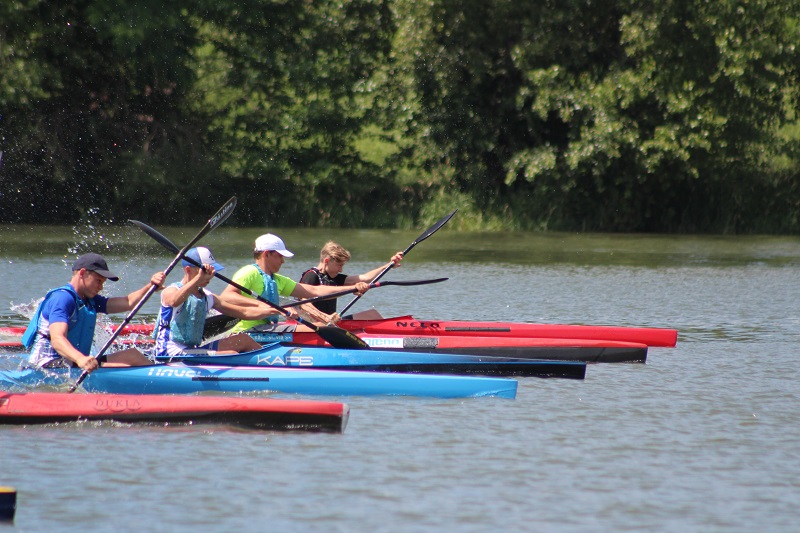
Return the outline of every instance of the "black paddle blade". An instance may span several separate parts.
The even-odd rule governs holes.
[[[229,199],[208,221],[206,224],[184,248],[183,250],[178,250],[177,255],[165,269],[163,274],[168,275],[181,259],[184,253],[189,250],[192,246],[204,236],[221,224],[230,216],[236,206],[237,200],[235,196]],[[155,291],[157,287],[153,284],[150,288],[128,314],[122,323],[115,331],[95,356],[101,362],[106,351],[128,323]],[[84,370],[75,383],[68,391],[70,393],[74,392],[77,388],[88,376],[88,372]],[[144,230],[145,224],[131,221]],[[173,244],[167,240],[173,247]]]
[[[206,225],[185,248],[184,251],[188,251],[198,240],[215,228],[223,223],[232,214],[237,202],[237,197],[232,197],[209,219]],[[145,223],[135,220],[129,219],[130,222],[138,227],[152,238],[158,242],[164,247],[174,253],[181,252],[180,248],[165,236]]]
[[[449,280],[448,276],[443,278],[439,278],[423,280],[392,281],[378,282],[374,283],[375,287],[390,286],[390,285],[399,286],[413,286],[430,284],[439,283]]]
[[[370,347],[366,342],[347,330],[332,326],[320,326],[316,332],[320,337],[333,346],[338,348],[359,349],[370,349]]]
[[[438,221],[424,232],[403,251],[404,256],[409,253],[412,248],[429,237],[437,231],[453,217],[457,211],[456,209]],[[340,311],[341,315],[344,315],[363,295],[357,295]],[[381,271],[372,281],[374,283],[380,280],[395,264],[391,263]]]
[[[240,319],[221,314],[206,318],[204,327],[203,338],[206,339],[214,337],[221,334],[230,329],[240,322]]]
[[[237,202],[237,198],[235,196],[230,198],[208,221],[209,230],[221,225],[231,214],[236,206]],[[200,239],[196,238],[194,242]]]
[[[393,285],[400,286],[410,286],[430,284],[443,282],[450,278],[440,278],[425,280],[392,281],[380,282],[374,282],[370,284],[370,289],[375,288]],[[351,289],[337,292],[322,296],[315,297],[303,300],[300,300],[284,304],[285,308],[293,307],[316,302],[334,299],[357,292],[356,289]]]
[[[176,245],[162,234],[145,223],[135,220],[128,219],[130,220],[128,221],[137,226],[148,235],[159,243],[165,248],[173,253],[177,253],[181,250]]]
[[[429,237],[447,223],[456,213],[457,209],[444,217],[437,222],[417,238],[411,245],[408,250],[415,245]]]

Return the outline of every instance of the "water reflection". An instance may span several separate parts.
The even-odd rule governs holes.
[[[404,398],[352,398],[352,419],[344,436],[255,436],[216,432],[76,431],[70,428],[4,429],[2,436],[7,463],[18,466],[5,472],[7,483],[25,487],[29,494],[58,494],[66,480],[84,493],[110,497],[93,507],[108,514],[87,513],[70,498],[31,499],[17,514],[26,530],[47,530],[68,523],[99,530],[114,516],[135,516],[130,529],[186,529],[186,515],[200,525],[247,530],[262,522],[288,530],[329,530],[345,523],[363,529],[385,529],[387,516],[415,531],[457,525],[485,531],[504,523],[506,529],[579,530],[630,530],[668,523],[674,531],[730,529],[730,524],[761,524],[768,530],[790,531],[796,521],[796,497],[791,489],[800,473],[797,387],[793,369],[800,324],[800,241],[796,238],[454,233],[445,228],[415,248],[388,280],[450,277],[448,282],[423,287],[375,289],[357,304],[397,315],[410,313],[422,318],[657,326],[679,330],[677,348],[649,350],[647,365],[590,365],[585,381],[521,379],[517,401],[432,401]],[[419,232],[243,229],[221,227],[203,240],[230,269],[251,262],[252,239],[267,230],[280,234],[295,255],[281,270],[292,278],[317,261],[319,247],[332,237],[354,253],[348,272],[363,272],[380,264],[415,240]],[[29,302],[67,280],[75,235],[69,228],[15,228],[0,232],[0,324],[19,321],[9,316],[9,302]],[[122,281],[105,285],[114,296],[139,287],[173,258],[137,230],[116,228],[106,256]],[[41,461],[56,449],[90,450],[91,467],[79,460]],[[238,450],[225,456],[224,473],[208,473],[208,450]],[[157,228],[177,244],[188,242],[198,228]],[[156,297],[134,321],[154,317]],[[174,494],[182,493],[185,512],[175,513]],[[223,503],[208,512],[209,493]],[[98,441],[116,454],[97,454]],[[147,481],[147,486],[131,484],[131,477]],[[141,506],[143,486],[149,499]]]

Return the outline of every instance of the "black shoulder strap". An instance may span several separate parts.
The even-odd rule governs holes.
[[[302,273],[300,278],[301,282],[303,278],[310,272],[314,272],[316,275],[319,281],[320,286],[325,284],[321,273],[316,267],[312,267]]]

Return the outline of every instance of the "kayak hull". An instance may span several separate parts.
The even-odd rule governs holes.
[[[674,330],[663,330],[656,328],[621,328],[606,326],[575,326],[509,323],[416,321],[410,317],[397,317],[376,321],[343,321],[339,324],[349,329],[375,349],[406,350],[445,354],[458,354],[563,361],[576,361],[614,363],[625,362],[642,363],[646,361],[648,345],[657,346],[675,345],[678,333]],[[296,345],[330,346],[314,332],[268,333],[254,332],[250,335],[261,344],[280,342]],[[134,339],[121,339],[122,344],[128,342],[138,346],[152,346],[152,324],[136,324],[123,327],[123,335],[134,335]],[[0,350],[11,352],[24,351],[17,339],[22,335],[23,328],[0,328],[0,334],[5,334],[10,340],[0,343]]]
[[[547,338],[598,340],[638,343],[653,347],[674,347],[677,342],[677,330],[661,328],[580,325],[542,324],[498,322],[424,320],[409,315],[376,320],[342,320],[337,325],[354,333],[394,334],[408,336],[457,336]]]
[[[110,420],[129,423],[152,423],[174,425],[214,424],[264,430],[294,430],[331,432],[342,433],[349,419],[349,406],[343,403],[288,399],[244,398],[229,396],[175,396],[155,395],[36,393],[0,393],[0,424],[26,425],[101,420]]]
[[[354,333],[374,350],[403,351],[421,352],[439,355],[462,355],[540,360],[615,363],[646,363],[648,348],[645,344],[627,342],[578,339],[501,337],[437,336],[412,336],[364,333]],[[250,336],[259,343],[264,344],[279,342],[294,346],[331,346],[314,332],[271,333],[251,332]]]
[[[586,363],[575,361],[554,361],[452,354],[399,351],[346,349],[329,347],[301,346],[288,346],[278,343],[274,343],[252,352],[233,355],[205,356],[189,355],[167,359],[194,365],[255,366],[310,369],[435,374],[521,376],[529,377],[585,379]]]
[[[642,344],[586,340],[506,338],[500,337],[459,337],[455,336],[437,337],[408,337],[397,335],[361,334],[355,334],[371,346],[373,350],[412,351],[434,354],[480,356],[506,358],[597,363],[646,363],[648,347]],[[251,333],[252,337],[262,344],[280,343],[290,346],[330,347],[330,345],[313,332],[276,334],[266,333]],[[0,342],[0,352],[15,353],[26,351],[19,341]],[[123,345],[129,344],[146,350],[154,345],[151,339],[122,340],[118,341]],[[546,377],[558,377],[554,372]],[[539,375],[522,373],[517,375]]]
[[[172,363],[163,365],[116,368],[103,367],[89,374],[81,385],[86,392],[116,394],[191,394],[211,392],[243,393],[264,392],[333,396],[368,396],[379,395],[454,398],[493,396],[512,399],[516,396],[517,381],[512,379],[488,377],[345,371],[266,367],[237,367]],[[0,383],[25,390],[41,386],[69,386],[81,375],[80,369],[24,369],[0,372]]]

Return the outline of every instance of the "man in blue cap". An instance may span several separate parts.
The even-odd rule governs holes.
[[[79,257],[72,265],[72,276],[69,284],[50,290],[33,317],[23,338],[23,344],[31,350],[30,362],[38,367],[77,366],[84,370],[91,372],[100,366],[98,360],[90,355],[98,313],[118,313],[130,311],[148,291],[152,285],[162,286],[166,277],[163,272],[154,273],[149,283],[140,289],[125,296],[108,298],[99,294],[103,289],[106,280],[118,281],[119,277],[110,271],[104,257],[95,253],[89,253]],[[134,348],[106,355],[106,366],[134,366],[152,364],[143,354]]]
[[[274,313],[270,307],[260,302],[249,302],[247,306],[222,301],[210,291],[205,288],[213,278],[215,272],[223,270],[223,266],[217,263],[211,251],[205,247],[196,247],[188,251],[186,256],[203,265],[202,269],[185,260],[182,261],[184,275],[181,281],[174,283],[163,290],[161,298],[162,305],[156,327],[156,356],[161,357],[184,355],[223,355],[255,350],[262,347],[247,334],[239,334],[203,344],[203,331],[208,313],[213,309],[232,317],[248,320],[262,319]]]

